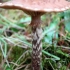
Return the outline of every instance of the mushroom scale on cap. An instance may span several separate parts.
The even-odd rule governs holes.
[[[3,3],[0,4],[0,8],[11,9],[19,9],[25,11],[35,11],[38,12],[36,11],[41,12],[58,12],[66,10],[70,8],[70,2],[69,2],[65,0],[13,0]]]

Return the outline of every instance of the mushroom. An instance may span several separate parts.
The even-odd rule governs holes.
[[[41,70],[41,61],[42,49],[41,36],[42,32],[41,23],[41,15],[42,15],[47,12],[59,12],[64,11],[70,8],[70,2],[69,2],[65,0],[12,0],[4,3],[0,3],[0,8],[9,9],[18,9],[23,11],[29,15],[31,15],[32,21],[31,19],[31,24],[30,25],[32,29],[32,36],[33,34],[32,38],[33,36],[32,47],[32,70]]]

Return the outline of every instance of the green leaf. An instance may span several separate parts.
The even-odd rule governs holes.
[[[52,44],[52,40],[55,36],[56,40],[58,37],[58,28],[59,28],[58,24],[60,20],[59,15],[60,14],[56,14],[53,18],[49,26],[47,28],[46,26],[43,33],[44,41],[51,44]]]
[[[70,10],[66,11],[64,13],[65,25],[65,29],[70,32]]]
[[[49,52],[42,50],[43,53],[49,56],[54,58],[56,60],[60,60],[60,58],[59,57],[49,53]]]
[[[19,23],[22,23],[31,21],[31,17],[26,17],[28,18],[24,18],[20,19]]]
[[[66,57],[69,57],[69,54],[67,54],[61,51],[62,50],[57,50],[56,52]]]

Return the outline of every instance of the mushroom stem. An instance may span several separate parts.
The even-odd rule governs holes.
[[[42,45],[40,37],[41,37],[42,31],[41,24],[41,20],[40,15],[34,15],[36,16],[32,16],[31,26],[32,28],[32,36],[33,34],[32,38],[33,36],[32,47],[32,70],[41,70],[41,61],[42,49]]]

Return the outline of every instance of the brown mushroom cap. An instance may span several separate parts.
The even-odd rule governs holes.
[[[11,9],[19,9],[25,11],[29,11],[42,12],[58,12],[66,10],[70,8],[70,2],[69,2],[65,0],[12,0],[4,3],[0,3],[0,8]]]

